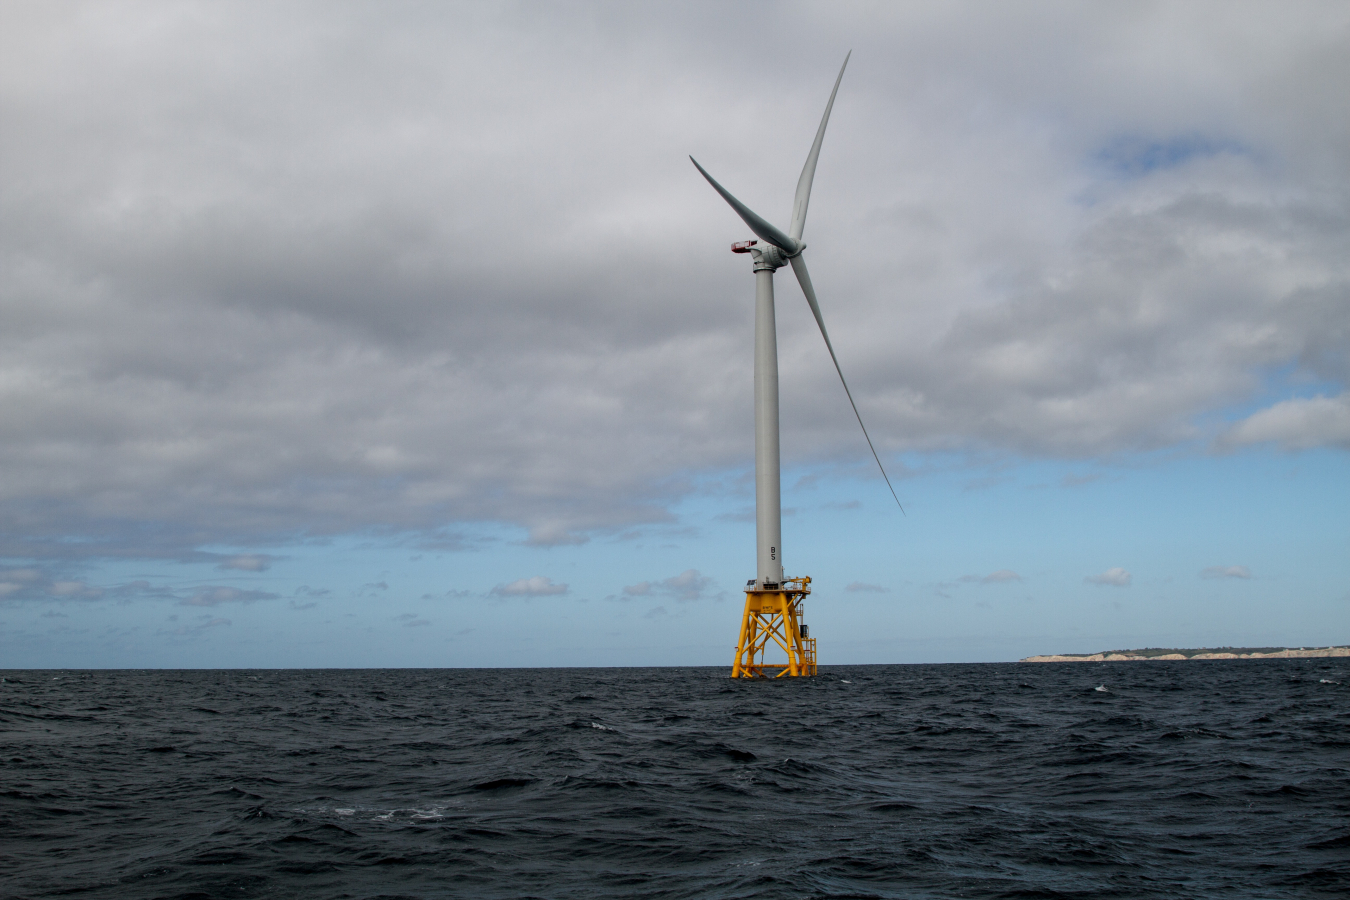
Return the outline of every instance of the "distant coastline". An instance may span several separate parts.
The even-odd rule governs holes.
[[[1132,650],[1115,650],[1089,654],[1066,654],[1033,656],[1022,659],[1021,662],[1085,662],[1108,661],[1184,660],[1231,659],[1272,659],[1350,657],[1350,646],[1330,646],[1322,648],[1278,648],[1274,647],[1256,648],[1236,648],[1230,647],[1193,649],[1151,648]]]

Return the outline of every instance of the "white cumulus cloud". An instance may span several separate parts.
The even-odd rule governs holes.
[[[506,584],[499,584],[490,591],[490,595],[500,597],[526,597],[549,596],[565,594],[568,589],[568,584],[554,583],[551,578],[543,576],[536,576],[517,580]]]
[[[1125,587],[1130,585],[1132,580],[1131,573],[1120,567],[1112,567],[1100,574],[1086,577],[1085,582],[1102,586],[1108,586]]]
[[[1335,446],[1350,449],[1350,394],[1342,394],[1335,397],[1296,398],[1279,402],[1244,419],[1222,435],[1218,441],[1220,447],[1231,447],[1268,442],[1275,442],[1284,450],[1300,450],[1323,446]]]
[[[1004,569],[993,572],[981,579],[982,583],[1006,583],[1022,580],[1021,576],[1013,570]]]

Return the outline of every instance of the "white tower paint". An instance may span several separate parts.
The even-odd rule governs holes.
[[[773,278],[776,253],[756,254],[755,265],[756,288],[754,382],[757,555],[756,587],[781,584],[783,577],[781,531],[781,487],[779,433],[779,399]]]

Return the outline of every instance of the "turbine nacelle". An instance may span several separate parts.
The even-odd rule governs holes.
[[[761,247],[758,240],[735,241],[731,246],[731,251],[736,254],[752,254],[755,259],[759,259],[763,255],[768,254],[770,258],[779,261],[772,267],[779,268],[788,264],[792,256],[799,255],[808,245],[801,243],[797,252],[791,256],[785,255],[784,251],[771,244]]]
[[[754,246],[742,252],[748,252],[754,261],[754,271],[773,270],[789,265],[793,259],[799,257],[805,247],[803,243],[798,251],[790,256],[783,250],[771,244],[767,244],[760,246]]]

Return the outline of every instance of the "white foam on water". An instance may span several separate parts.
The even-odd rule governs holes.
[[[1104,684],[1096,687],[1093,691],[1100,692],[1109,692],[1109,690]]]
[[[295,808],[294,812],[307,816],[333,816],[363,820],[390,822],[396,823],[423,822],[445,819],[445,807],[403,808],[387,809],[364,807],[342,807],[338,808],[318,807]]]
[[[368,820],[397,824],[401,823],[438,821],[446,818],[444,807],[430,807],[426,808],[400,808],[384,810],[368,810],[371,814]],[[334,812],[342,814],[343,810],[334,810]]]

